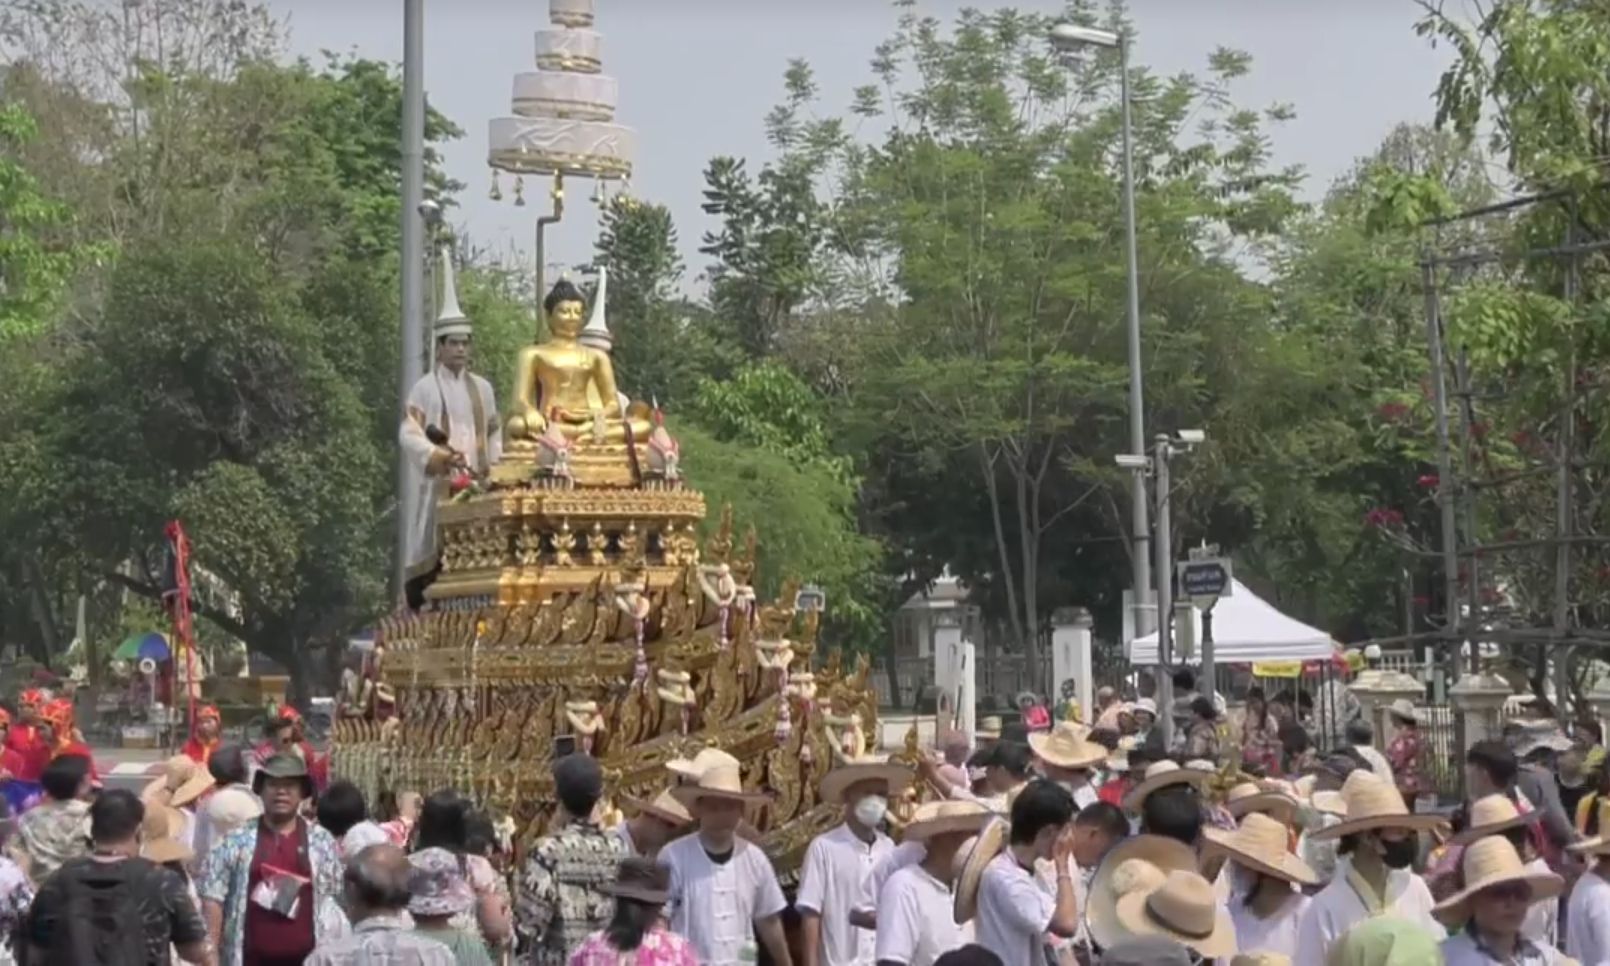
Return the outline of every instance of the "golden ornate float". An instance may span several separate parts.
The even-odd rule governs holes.
[[[876,730],[876,699],[865,657],[848,666],[837,651],[814,667],[818,613],[796,611],[796,586],[788,584],[766,603],[754,592],[757,534],[736,539],[730,507],[705,535],[706,501],[682,478],[676,443],[659,424],[645,441],[630,428],[642,414],[600,404],[592,378],[601,362],[578,343],[574,288],[548,310],[551,338],[534,350],[511,399],[539,397],[548,427],[583,428],[516,441],[484,482],[438,504],[441,569],[423,612],[383,619],[368,673],[396,708],[374,701],[347,709],[337,720],[332,765],[374,799],[384,790],[460,789],[515,823],[517,843],[526,844],[549,828],[555,809],[550,766],[556,753],[591,753],[601,761],[612,801],[628,794],[649,801],[670,782],[665,763],[714,745],[740,758],[746,787],[775,793],[748,816],[781,871],[795,870],[811,838],[840,820],[841,806],[818,802],[819,779],[843,756],[858,757]]]

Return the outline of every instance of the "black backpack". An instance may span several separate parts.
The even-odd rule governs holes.
[[[56,874],[61,877],[63,908],[50,948],[45,951],[44,963],[50,965],[144,966],[150,962],[141,908],[143,903],[142,888],[155,888],[152,863],[140,857],[107,863],[85,858],[71,861]]]

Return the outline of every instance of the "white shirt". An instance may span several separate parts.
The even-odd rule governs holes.
[[[863,889],[856,909],[875,914],[879,897],[885,884],[893,874],[903,868],[922,862],[927,855],[924,843],[906,840],[882,855],[874,864]]]
[[[1501,962],[1479,946],[1467,929],[1443,941],[1441,945],[1444,966],[1500,966]],[[1501,966],[1555,966],[1562,961],[1561,955],[1552,947],[1545,946],[1526,940],[1529,946],[1523,948],[1518,947],[1513,958],[1503,962]]]
[[[343,858],[349,861],[365,848],[375,844],[388,844],[391,838],[376,822],[365,820],[352,826],[341,838],[340,843]]]
[[[1055,898],[1045,891],[1030,872],[1022,868],[1009,851],[999,855],[987,865],[982,875],[978,891],[976,924],[977,942],[1000,958],[1004,966],[1029,966],[1043,962],[1044,936],[1055,913]]]
[[[493,389],[487,380],[466,370],[455,375],[447,366],[439,365],[420,378],[410,390],[404,419],[399,430],[399,443],[408,457],[411,477],[421,496],[409,532],[407,559],[410,576],[430,569],[436,558],[434,523],[441,476],[427,476],[427,463],[435,448],[426,436],[426,427],[435,426],[447,434],[449,445],[465,456],[473,470],[484,471],[501,460],[502,438]],[[476,425],[476,399],[485,425]]]
[[[1087,807],[1099,801],[1097,786],[1092,782],[1088,782],[1071,792],[1076,807],[1075,814]]]
[[[213,846],[234,830],[259,816],[262,810],[260,801],[246,784],[233,784],[219,789],[207,799],[198,816],[193,841],[193,848],[197,867]]]
[[[669,928],[693,943],[700,963],[706,966],[736,966],[740,949],[752,939],[755,922],[782,913],[786,905],[774,868],[761,849],[745,840],[735,839],[734,854],[721,865],[710,860],[696,832],[669,843],[658,855],[658,864],[669,870]]]
[[[1591,870],[1579,878],[1570,895],[1566,917],[1565,954],[1585,966],[1607,966],[1610,962],[1610,883]]]
[[[1312,900],[1294,889],[1289,899],[1269,918],[1258,918],[1242,896],[1236,896],[1229,901],[1229,908],[1236,935],[1236,950],[1241,953],[1260,951],[1281,954],[1292,958],[1295,963],[1299,925]],[[1217,960],[1223,966],[1230,962],[1230,957],[1224,957]]]
[[[968,943],[963,928],[953,922],[953,895],[949,887],[931,875],[919,865],[910,865],[900,869],[890,876],[879,893],[875,954],[875,961],[890,961],[911,966],[929,966],[945,953]]]
[[[1521,934],[1542,946],[1557,947],[1560,941],[1559,930],[1559,912],[1560,904],[1556,898],[1534,903],[1529,908],[1521,927]],[[1526,864],[1525,869],[1532,873],[1548,873],[1552,871],[1542,858],[1535,858]]]
[[[825,966],[874,966],[875,933],[851,925],[848,915],[861,899],[876,861],[894,851],[895,845],[886,835],[875,834],[872,843],[864,842],[844,823],[812,840],[801,867],[800,883],[795,902],[797,910],[816,913],[821,919],[821,963]]]
[[[1390,764],[1382,753],[1370,745],[1353,745],[1354,749],[1369,765],[1374,774],[1390,785],[1395,786],[1395,779]]]
[[[1337,940],[1353,926],[1371,914],[1348,881],[1347,871],[1351,864],[1345,856],[1337,860],[1334,879],[1313,898],[1299,924],[1296,953],[1292,958],[1295,963],[1310,964],[1324,963]],[[1407,870],[1389,871],[1386,885],[1385,910],[1388,914],[1422,925],[1434,936],[1445,936],[1446,930],[1430,914],[1435,903],[1429,890],[1419,875]]]

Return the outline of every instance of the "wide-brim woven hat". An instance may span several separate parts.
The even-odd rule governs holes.
[[[1056,767],[1072,769],[1089,769],[1106,760],[1109,754],[1106,747],[1086,739],[1084,727],[1070,722],[1062,722],[1048,732],[1038,732],[1028,735],[1028,744],[1035,755],[1047,763]]]
[[[748,803],[769,801],[772,797],[764,792],[747,790],[743,786],[740,766],[721,764],[706,770],[695,781],[674,787],[671,792],[681,803],[691,809],[701,800],[708,798],[717,798]]]
[[[1172,870],[1196,871],[1198,860],[1195,850],[1175,839],[1151,834],[1141,834],[1121,841],[1109,850],[1092,878],[1086,898],[1086,919],[1092,940],[1101,948],[1109,948],[1126,934],[1116,921],[1116,905],[1121,896],[1157,887]]]
[[[1449,841],[1456,845],[1467,845],[1487,836],[1534,821],[1540,817],[1538,812],[1521,813],[1514,802],[1501,792],[1479,798],[1470,808],[1469,823],[1466,829],[1450,837]]]
[[[1418,724],[1424,721],[1423,716],[1413,702],[1405,698],[1400,698],[1391,703],[1386,710],[1392,716]]]
[[[701,750],[691,759],[675,758],[666,762],[666,767],[676,777],[696,781],[706,770],[717,765],[739,766],[740,762],[736,757],[718,748],[708,747]]]
[[[182,754],[173,756],[157,766],[157,776],[142,789],[140,796],[145,803],[157,802],[177,808],[194,802],[216,783],[209,771],[187,756]]]
[[[1188,783],[1198,785],[1206,784],[1216,776],[1213,772],[1194,768],[1183,767],[1171,760],[1153,762],[1147,768],[1142,779],[1122,799],[1122,808],[1127,811],[1138,812],[1147,796],[1160,789],[1171,785]]]
[[[1129,936],[1161,935],[1170,938],[1206,957],[1227,956],[1236,951],[1236,934],[1229,911],[1219,903],[1211,885],[1195,870],[1172,870],[1157,888],[1132,892],[1119,898],[1115,907],[1116,926]]]
[[[1265,814],[1254,812],[1245,816],[1236,830],[1228,831],[1207,826],[1201,831],[1208,844],[1207,852],[1218,851],[1237,863],[1267,875],[1300,885],[1315,885],[1320,878],[1309,865],[1288,849],[1288,830],[1281,822]]]
[[[880,758],[866,758],[845,763],[831,770],[822,780],[820,788],[821,801],[829,803],[842,803],[845,792],[854,785],[864,782],[878,782],[885,787],[884,795],[889,798],[899,795],[915,780],[915,771],[910,766]]]
[[[1239,818],[1254,813],[1268,814],[1287,824],[1292,822],[1299,804],[1294,796],[1250,782],[1243,782],[1232,787],[1227,795],[1226,808],[1232,817]]]
[[[940,835],[959,833],[976,835],[994,815],[987,808],[975,802],[956,800],[943,800],[925,803],[917,808],[904,830],[903,840],[921,842]]]
[[[650,814],[675,827],[683,827],[693,824],[693,817],[668,789],[660,791],[652,800],[644,800],[628,795],[621,796],[621,804],[637,812]]]
[[[1501,836],[1488,836],[1471,843],[1464,851],[1461,860],[1464,888],[1433,907],[1433,915],[1445,925],[1456,926],[1463,923],[1470,916],[1469,901],[1478,893],[1487,888],[1508,882],[1525,882],[1531,889],[1531,904],[1557,898],[1565,888],[1563,878],[1547,870],[1531,870],[1527,868],[1508,839]]]
[[[975,733],[975,737],[989,739],[999,739],[1002,729],[1002,718],[998,716],[986,716],[980,720]]]
[[[1426,830],[1444,823],[1443,819],[1436,815],[1411,813],[1396,788],[1367,769],[1357,769],[1349,775],[1341,791],[1346,807],[1346,816],[1339,824],[1312,831],[1309,837],[1315,841],[1323,841],[1377,828],[1399,828],[1409,830]]]
[[[159,865],[171,862],[189,862],[194,855],[193,849],[182,841],[186,823],[183,815],[173,808],[155,802],[147,804],[142,823],[143,842],[140,856]]]
[[[992,814],[965,852],[965,858],[958,858],[960,870],[955,877],[952,909],[954,922],[959,925],[972,920],[976,914],[978,891],[983,873],[988,864],[1004,849],[1009,829],[1009,822],[1004,818]]]

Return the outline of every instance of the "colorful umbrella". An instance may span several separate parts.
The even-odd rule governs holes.
[[[114,659],[131,662],[146,658],[160,663],[170,659],[171,653],[167,636],[162,633],[153,631],[132,636],[120,644],[113,654]]]

